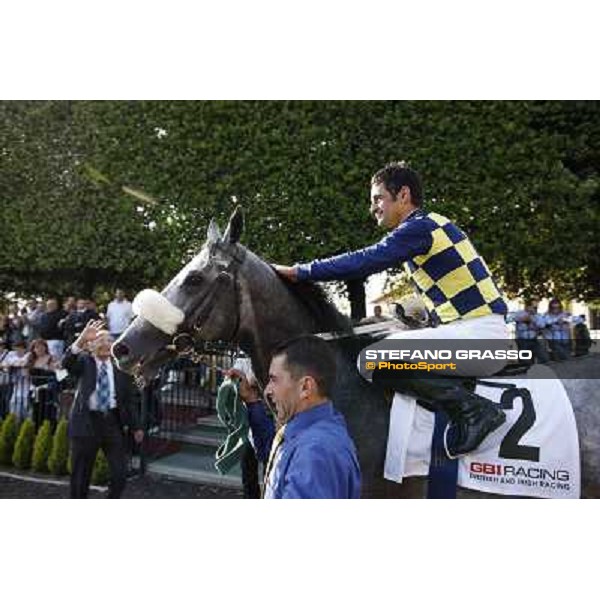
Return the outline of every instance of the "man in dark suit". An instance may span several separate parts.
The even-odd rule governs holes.
[[[111,358],[110,352],[112,337],[104,328],[102,321],[90,321],[64,356],[63,365],[79,382],[69,421],[69,433],[72,455],[71,498],[87,498],[93,467],[99,447],[104,450],[110,469],[109,498],[120,498],[125,486],[127,465],[123,427],[127,426],[133,431],[135,442],[142,443],[143,433],[133,402],[138,392],[131,376],[119,371]]]
[[[62,328],[66,344],[70,346],[82,331],[87,323],[92,320],[96,320],[100,317],[97,312],[89,308],[88,300],[84,298],[78,298],[76,306],[76,310],[72,311],[65,319]]]

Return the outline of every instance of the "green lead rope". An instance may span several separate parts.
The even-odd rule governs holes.
[[[222,474],[228,473],[240,460],[244,446],[249,443],[248,437],[249,429],[247,410],[239,395],[239,382],[226,378],[218,389],[216,404],[217,416],[227,429],[227,436],[224,442],[218,449],[215,455],[215,468]]]

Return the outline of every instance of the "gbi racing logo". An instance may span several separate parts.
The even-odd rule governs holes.
[[[560,469],[552,470],[532,466],[530,467],[478,462],[470,462],[470,472],[478,475],[497,476],[510,478],[521,477],[541,481],[555,481],[566,482],[570,480],[570,475],[569,471]]]

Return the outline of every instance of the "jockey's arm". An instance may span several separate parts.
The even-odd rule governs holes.
[[[409,258],[427,253],[431,247],[433,239],[429,230],[419,221],[411,221],[401,225],[374,245],[355,251],[295,266],[297,280],[327,281],[332,280],[345,280],[365,277],[392,267],[398,267]]]

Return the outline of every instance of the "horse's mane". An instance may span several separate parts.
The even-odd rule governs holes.
[[[286,287],[300,302],[316,320],[319,328],[319,332],[340,332],[347,333],[352,331],[352,326],[349,318],[339,312],[335,306],[331,303],[325,290],[319,285],[313,282],[305,281],[293,282],[282,276],[273,269],[279,279]]]
[[[326,291],[319,285],[313,282],[306,281],[294,282],[279,274],[273,266],[243,246],[241,247],[251,255],[253,260],[264,269],[274,274],[278,280],[309,314],[315,320],[317,328],[316,333],[326,332],[347,333],[352,333],[352,325],[350,319],[338,311],[334,304],[330,301]]]

